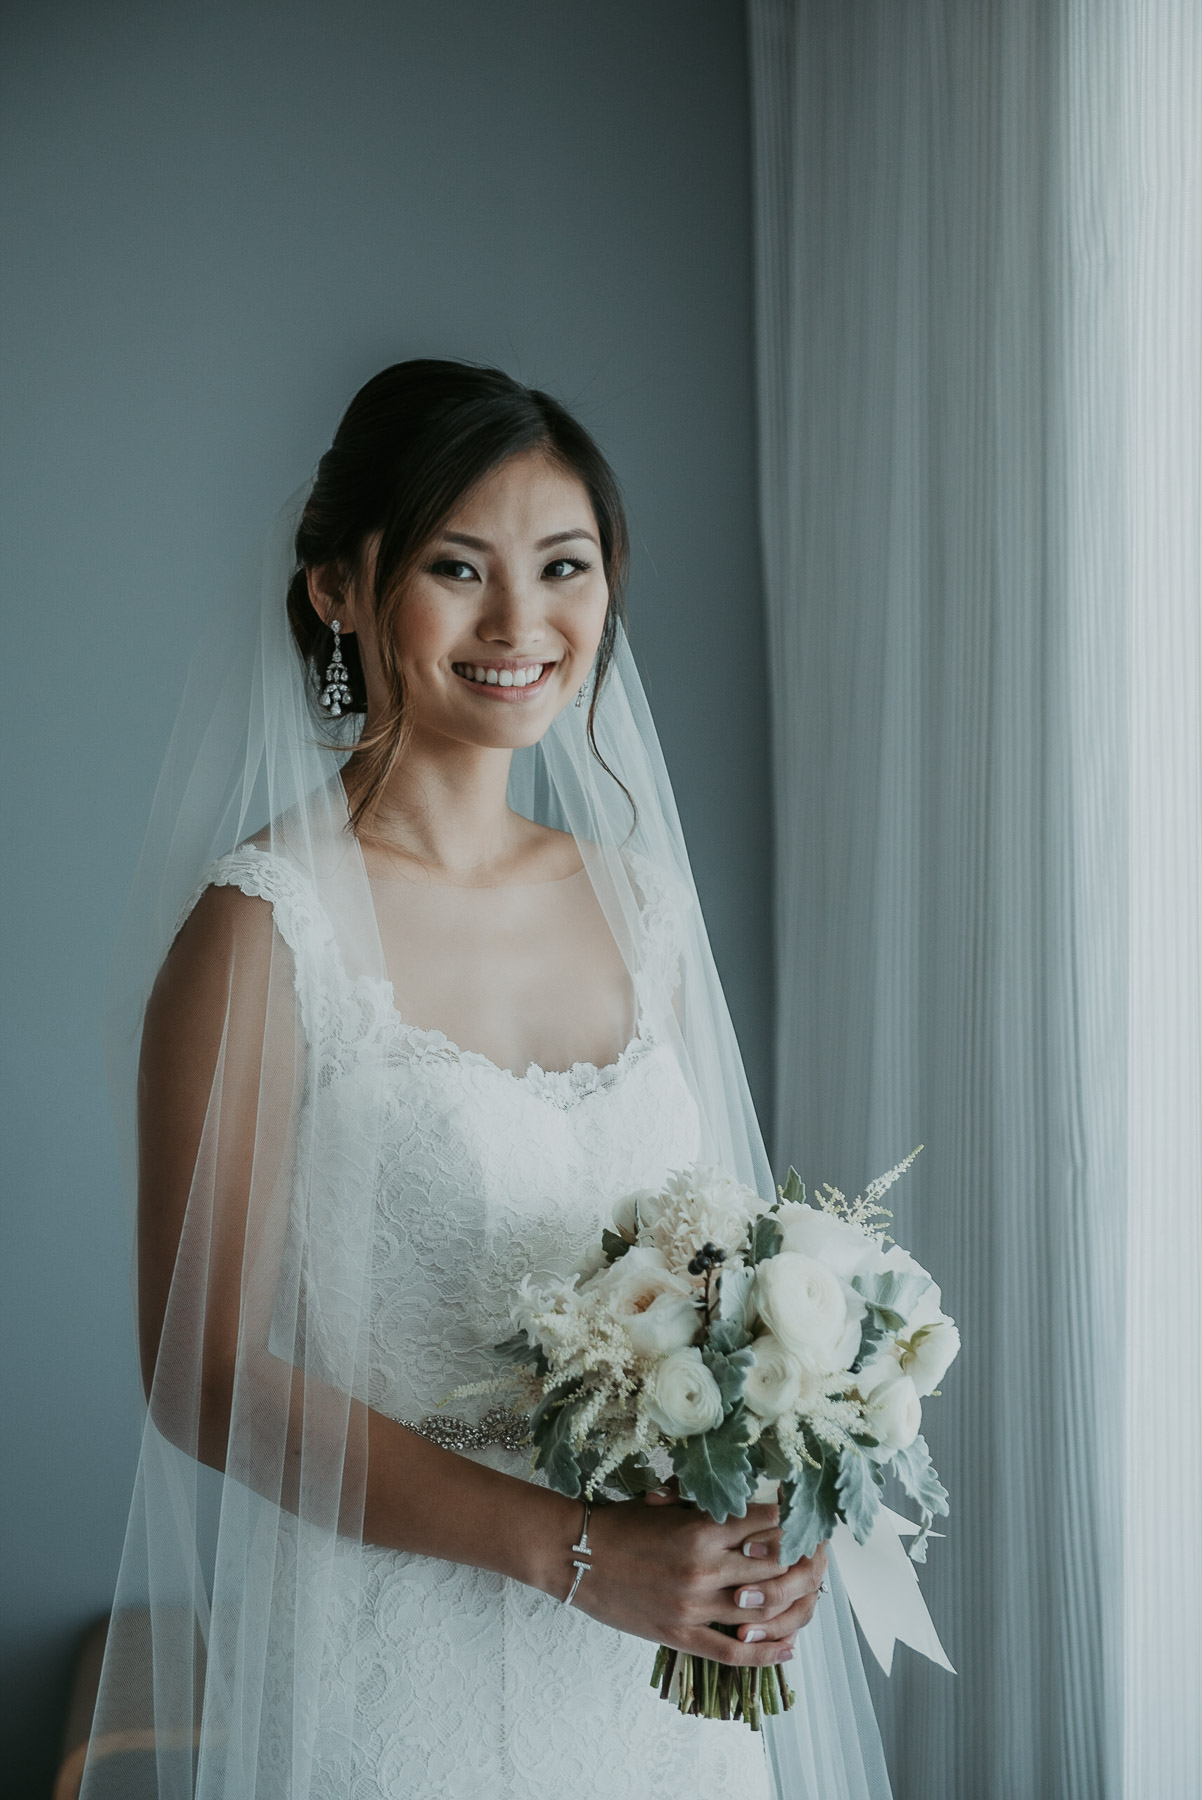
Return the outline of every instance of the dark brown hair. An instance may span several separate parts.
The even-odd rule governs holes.
[[[372,594],[382,659],[393,689],[387,712],[360,736],[356,753],[362,777],[351,814],[354,828],[370,817],[409,734],[392,626],[406,583],[425,548],[465,494],[495,467],[515,454],[536,450],[583,482],[594,510],[609,595],[588,716],[588,738],[593,752],[605,768],[593,734],[597,702],[624,616],[630,540],[617,477],[591,436],[556,399],[540,390],[523,386],[499,369],[455,360],[413,359],[384,368],[354,395],[319,466],[295,538],[298,567],[288,584],[287,607],[291,631],[310,675],[314,707],[335,640],[310,603],[306,571],[325,566],[345,585],[357,577],[368,537],[381,533]],[[365,713],[366,694],[356,639],[352,633],[341,641],[352,701],[343,711]]]

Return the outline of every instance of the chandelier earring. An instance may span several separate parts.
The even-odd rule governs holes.
[[[329,624],[334,637],[334,649],[326,671],[325,684],[320,694],[319,703],[331,717],[338,718],[351,703],[351,695],[340,646],[341,623],[336,617]]]

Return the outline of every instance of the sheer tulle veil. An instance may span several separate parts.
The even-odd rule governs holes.
[[[337,1051],[315,1055],[313,1025],[329,998],[268,925],[256,939],[230,932],[216,991],[207,1102],[184,1134],[196,1148],[178,1192],[179,1246],[158,1344],[83,1793],[86,1800],[111,1792],[114,1745],[153,1750],[162,1800],[303,1800],[312,1793],[314,1736],[355,1735],[355,1668],[331,1686],[313,1654],[330,1594],[332,1546],[362,1545],[366,1464],[372,1220],[383,1097],[404,1074],[391,1065],[377,1019],[389,989],[371,889],[338,772],[361,726],[357,716],[325,720],[289,630],[284,603],[305,487],[280,509],[261,556],[202,634],[162,772],[110,979],[106,1052],[130,1196],[137,1194],[136,1112],[140,1045],[147,1004],[168,948],[191,925],[213,861],[250,837],[292,866],[359,1001],[357,1029]],[[629,645],[622,633],[595,707],[596,757],[586,737],[587,708],[566,707],[539,744],[514,755],[509,794],[516,811],[573,834],[618,947],[635,976],[642,868],[653,864],[678,918],[679,963],[661,987],[660,1033],[672,1043],[702,1119],[701,1155],[767,1195],[773,1182],[699,906],[667,772]],[[833,1565],[830,1592],[797,1642],[794,1711],[766,1725],[779,1794],[794,1800],[882,1800],[890,1792],[851,1613]],[[237,1351],[213,1368],[212,1332],[236,1287]]]

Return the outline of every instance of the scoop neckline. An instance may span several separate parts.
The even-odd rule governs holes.
[[[500,1064],[483,1052],[462,1047],[437,1028],[423,1027],[407,1021],[397,1008],[392,982],[388,979],[381,984],[387,989],[388,1003],[394,1029],[419,1048],[443,1055],[464,1066],[477,1066],[519,1085],[559,1084],[577,1090],[585,1083],[583,1092],[593,1091],[599,1086],[609,1086],[628,1065],[654,1046],[654,1040],[646,1034],[645,1021],[640,1017],[636,1022],[633,1034],[614,1059],[602,1066],[586,1060],[575,1061],[564,1070],[551,1070],[532,1060],[521,1073]]]

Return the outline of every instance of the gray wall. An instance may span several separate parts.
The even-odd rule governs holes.
[[[598,435],[626,484],[634,533],[633,634],[665,744],[720,965],[758,1097],[767,1102],[771,1020],[765,688],[753,471],[748,133],[743,16],[739,0],[342,0],[342,4],[11,4],[0,43],[4,238],[2,572],[5,594],[8,1017],[2,1322],[4,1595],[0,1607],[1,1762],[7,1794],[45,1794],[76,1636],[108,1603],[126,1514],[139,1418],[129,1299],[129,1240],[99,1055],[98,995],[198,619],[211,591],[318,457],[354,387],[384,363],[417,354],[487,359],[560,394]]]

